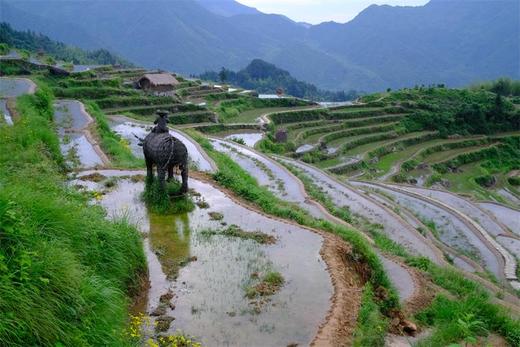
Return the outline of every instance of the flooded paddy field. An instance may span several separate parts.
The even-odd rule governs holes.
[[[12,78],[0,77],[0,97],[16,97],[25,94],[29,93],[33,93],[36,87],[36,85],[31,80],[23,78]]]
[[[348,208],[353,214],[358,215],[373,223],[381,225],[386,235],[409,250],[413,254],[426,256],[435,262],[439,262],[441,257],[437,250],[432,247],[425,238],[418,233],[415,229],[399,216],[358,191],[345,185],[340,183],[321,171],[297,161],[283,158],[279,158],[281,162],[286,163],[295,167],[312,179],[314,184],[320,187],[339,208]]]
[[[378,185],[362,182],[352,182],[354,185],[371,188],[378,192],[390,197],[398,205],[410,211],[419,218],[426,222],[433,222],[438,233],[438,237],[442,242],[478,263],[491,272],[499,278],[504,278],[502,260],[490,248],[487,244],[476,235],[474,231],[467,226],[464,222],[448,211],[445,210],[424,200]]]
[[[80,168],[91,168],[105,164],[104,156],[100,149],[96,148],[89,136],[87,128],[92,121],[92,118],[86,112],[83,104],[78,101],[72,100],[60,100],[55,103],[54,108],[55,109],[54,118],[60,140],[60,150],[71,167]]]
[[[160,216],[148,212],[139,197],[144,188],[143,182],[122,177],[113,188],[103,189],[103,182],[96,183],[98,187],[94,188],[92,182],[87,183],[91,188],[105,190],[99,202],[106,209],[109,217],[128,216],[147,236],[145,245],[150,271],[150,288],[147,304],[140,303],[150,313],[161,311],[161,315],[174,318],[167,332],[172,333],[179,331],[195,337],[205,345],[212,346],[246,345],[285,346],[290,344],[309,345],[316,334],[319,326],[325,319],[333,292],[331,280],[320,252],[323,241],[321,236],[306,229],[261,215],[238,204],[210,184],[194,179],[190,179],[190,187],[208,203],[209,208],[198,208],[187,214]],[[272,271],[279,272],[284,278],[284,285],[273,296],[251,299],[246,296],[247,288],[254,284],[257,277]],[[253,240],[227,236],[221,232],[233,224],[247,232],[260,232],[273,237],[274,244],[261,244]],[[131,171],[113,171],[96,171],[103,176],[131,176]]]
[[[245,130],[242,132],[237,132],[235,131],[222,134],[226,140],[231,140],[238,139],[239,141],[243,141],[244,145],[248,146],[249,147],[254,147],[257,142],[261,140],[264,136],[265,135],[261,132],[252,132],[249,130]]]
[[[514,209],[500,204],[489,202],[478,203],[479,206],[490,213],[511,231],[517,235],[520,235],[520,210]]]

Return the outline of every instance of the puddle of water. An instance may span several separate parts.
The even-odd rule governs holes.
[[[300,154],[307,152],[313,149],[314,147],[314,146],[309,144],[306,144],[302,145],[296,149],[295,153]]]
[[[134,135],[143,138],[149,133],[153,126],[129,122],[124,122],[122,123],[116,123],[111,126],[112,130],[128,141],[133,154],[139,158],[144,158],[142,147],[138,146],[139,140]],[[212,172],[214,171],[211,165],[204,155],[200,151],[198,147],[187,137],[183,134],[176,130],[170,128],[170,134],[182,142],[187,148],[189,155],[189,160],[201,171]]]
[[[0,78],[0,97],[16,97],[30,92],[32,85],[28,80],[15,78]]]
[[[382,225],[386,235],[396,242],[407,248],[412,254],[425,256],[436,262],[439,262],[437,255],[425,240],[421,238],[416,234],[415,230],[403,220],[400,220],[379,205],[368,199],[360,193],[346,186],[340,184],[322,172],[309,166],[303,164],[297,161],[286,159],[280,159],[283,161],[298,168],[311,178],[317,186],[321,187],[323,190],[336,205],[341,208],[346,207],[354,214],[361,216],[373,223]]]
[[[82,106],[80,102],[75,100],[60,100],[55,103],[54,107],[55,111],[54,116],[54,120],[58,127],[61,135],[65,132],[65,129],[81,129],[85,127],[88,123],[88,119],[84,113]]]
[[[450,213],[436,206],[411,196],[378,186],[377,187],[366,183],[357,182],[354,184],[369,187],[374,187],[378,190],[392,197],[397,204],[411,211],[420,218],[429,221],[433,221],[439,231],[439,239],[447,245],[462,252],[471,257],[497,276],[502,278],[502,270],[495,256],[481,240],[460,220]]]
[[[83,134],[71,133],[66,135],[67,139],[66,143],[64,143],[63,137],[60,146],[62,154],[65,156],[72,150],[75,152],[75,155],[79,161],[79,166],[85,168],[94,167],[98,165],[103,165],[103,161],[97,153],[91,144]]]
[[[499,204],[491,203],[478,203],[479,206],[483,208],[489,212],[498,220],[503,224],[510,229],[510,231],[520,236],[520,211],[512,209],[508,207]]]
[[[13,121],[10,112],[7,107],[7,100],[5,99],[0,99],[0,111],[3,115],[4,121],[5,119],[6,124],[11,126],[13,125]]]
[[[255,133],[235,133],[225,136],[225,139],[231,140],[235,138],[243,140],[245,145],[250,147],[254,147],[256,143],[262,139],[263,137],[263,133],[257,133],[259,132]]]
[[[406,190],[442,201],[443,203],[452,207],[463,213],[471,218],[481,225],[486,231],[492,235],[496,236],[504,232],[503,228],[494,221],[489,215],[472,203],[464,199],[453,194],[441,191],[422,188],[408,187],[399,187],[402,189]]]
[[[221,192],[208,184],[191,179],[190,186],[202,195],[209,204],[209,209],[195,209],[192,213],[175,216],[156,216],[148,213],[139,198],[144,183],[121,180],[115,188],[104,195],[101,203],[112,217],[126,215],[149,235],[145,244],[150,272],[151,287],[147,307],[149,311],[156,308],[161,295],[171,289],[176,297],[172,300],[175,310],[168,309],[168,314],[175,317],[169,332],[180,330],[195,337],[205,345],[214,346],[246,345],[255,346],[285,346],[291,343],[308,345],[314,336],[320,323],[325,317],[333,290],[329,275],[319,253],[322,242],[321,236],[292,225],[270,219],[236,204]],[[280,272],[286,280],[285,285],[262,306],[260,313],[253,313],[253,306],[245,296],[245,287],[251,284],[251,273],[273,269]],[[200,232],[208,228],[217,229],[221,227],[221,222],[237,225],[247,231],[259,231],[275,236],[278,242],[273,245],[260,245],[251,240],[224,237],[220,235],[209,237]],[[176,280],[165,275],[179,267],[179,262],[191,256],[198,258],[180,269]],[[223,221],[212,221],[207,211],[215,211],[224,215]],[[100,174],[110,176],[101,169]]]

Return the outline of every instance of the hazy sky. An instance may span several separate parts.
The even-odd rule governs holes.
[[[352,19],[362,10],[372,4],[382,4],[406,6],[415,6],[427,4],[428,0],[332,0],[236,0],[245,5],[255,7],[262,12],[282,14],[296,21],[302,21],[314,24],[332,20],[338,22],[343,23]]]

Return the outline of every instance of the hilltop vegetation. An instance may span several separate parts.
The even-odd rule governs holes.
[[[260,93],[269,94],[275,94],[280,90],[291,96],[317,101],[343,101],[355,99],[358,95],[354,90],[348,92],[340,91],[336,92],[323,90],[318,89],[315,85],[300,81],[291,76],[289,72],[278,68],[274,65],[259,59],[255,59],[245,68],[237,72],[222,68],[220,72],[210,71],[203,73],[199,77],[204,80],[214,81],[223,83],[227,82],[245,89],[253,89]]]
[[[404,107],[411,112],[401,123],[408,132],[427,130],[437,131],[443,136],[457,134],[461,135],[476,134],[490,134],[502,131],[520,130],[520,111],[515,109],[512,103],[500,95],[480,90],[475,91],[463,89],[450,89],[439,87],[422,87],[415,89],[404,89],[384,95],[373,95],[366,99],[378,98],[380,101]]]
[[[70,46],[60,42],[55,41],[44,35],[30,31],[21,31],[15,30],[6,22],[0,24],[0,43],[4,44],[1,54],[7,54],[8,50],[6,46],[29,52],[41,52],[52,57],[56,60],[59,60],[75,64],[88,64],[111,65],[131,66],[131,63],[117,56],[105,49],[98,49],[90,51],[86,51],[77,47]]]

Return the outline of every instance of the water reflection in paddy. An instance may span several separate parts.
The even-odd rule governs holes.
[[[236,139],[234,138],[239,139],[243,141],[246,146],[252,147],[256,146],[254,145],[263,138],[263,133],[259,132],[252,133],[246,132],[243,133],[233,133],[226,136],[224,138],[229,140]]]
[[[175,318],[169,332],[179,330],[197,337],[206,345],[213,346],[243,345],[258,346],[285,346],[292,343],[303,345],[309,344],[326,314],[332,292],[332,285],[324,263],[319,253],[322,242],[322,237],[298,227],[268,218],[236,204],[221,192],[207,183],[191,179],[189,186],[202,195],[209,204],[209,209],[195,209],[192,213],[176,216],[157,216],[147,213],[138,197],[143,188],[143,183],[124,179],[103,197],[101,203],[108,211],[109,216],[127,215],[148,234],[148,253],[152,286],[147,310],[155,309],[159,297],[169,288],[163,288],[166,281],[175,295],[173,302],[175,309],[167,312]],[[251,304],[245,297],[245,287],[251,283],[251,275],[256,272],[265,272],[268,268],[281,272],[287,283],[261,307],[260,313],[255,313]],[[262,245],[250,240],[220,236],[207,236],[200,232],[206,229],[220,229],[223,221],[226,225],[236,224],[246,231],[260,231],[274,236],[278,239],[275,245]],[[220,212],[224,217],[222,221],[210,220],[208,211]],[[194,256],[197,260],[190,262],[176,274],[176,267],[186,259]],[[162,273],[158,275],[153,263],[154,257],[160,261]],[[167,282],[165,274],[169,276],[171,282]]]
[[[392,239],[405,247],[414,254],[426,256],[436,262],[440,261],[436,253],[424,238],[420,237],[414,229],[403,220],[389,212],[389,211],[355,190],[339,183],[321,171],[298,161],[280,158],[281,161],[292,165],[304,173],[313,180],[314,184],[320,187],[327,194],[334,204],[340,208],[347,207],[354,214],[364,217],[372,223],[376,223],[382,225],[386,234]]]
[[[4,120],[7,125],[13,125],[13,121],[10,112],[7,107],[7,100],[5,99],[0,99],[0,111],[3,115]]]
[[[477,235],[470,229],[459,219],[449,212],[434,205],[414,197],[393,190],[371,185],[360,181],[357,185],[372,187],[381,192],[392,197],[397,204],[409,210],[422,219],[426,221],[433,221],[439,233],[439,239],[447,245],[461,252],[467,256],[478,262],[490,271],[497,276],[502,277],[502,269],[495,256]]]
[[[520,211],[515,209],[510,208],[499,204],[491,203],[479,203],[478,205],[483,208],[494,216],[498,220],[508,228],[515,234],[520,235]]]
[[[28,93],[33,89],[34,85],[30,80],[18,78],[0,78],[0,97],[16,97]]]

